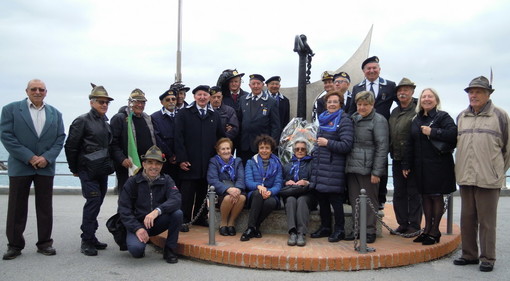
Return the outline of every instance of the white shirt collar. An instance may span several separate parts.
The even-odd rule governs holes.
[[[27,99],[27,104],[29,108],[32,108],[36,110],[40,110],[44,109],[45,105],[45,103],[43,100],[41,107],[37,108],[33,102],[32,104],[32,102],[28,97]]]

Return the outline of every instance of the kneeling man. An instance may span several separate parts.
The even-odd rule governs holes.
[[[164,253],[163,258],[169,263],[177,263],[178,259],[175,252],[177,245],[179,231],[183,221],[183,214],[181,210],[181,196],[174,182],[171,177],[165,174],[160,174],[163,164],[166,160],[160,149],[156,146],[152,146],[145,154],[141,156],[143,169],[134,176],[130,177],[122,189],[119,200],[119,204],[118,211],[121,217],[122,222],[125,226],[127,231],[126,241],[128,250],[134,258],[140,258],[144,256],[145,248],[150,236],[158,235],[168,229],[168,234],[164,249]]]

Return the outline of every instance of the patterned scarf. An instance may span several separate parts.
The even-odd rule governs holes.
[[[265,170],[264,168],[264,164],[262,159],[260,155],[258,154],[257,154],[253,156],[253,159],[257,165],[258,171],[260,176],[261,174],[262,178],[262,185],[264,185],[265,180],[276,175],[278,168],[278,166],[282,164],[281,163],[279,159],[276,155],[272,154],[270,156],[269,160],[269,164]]]
[[[301,161],[304,161],[312,159],[312,157],[308,155],[300,159],[299,159],[294,155],[293,155],[290,161],[292,162],[292,166],[290,170],[290,173],[293,177],[293,181],[295,182],[299,180],[299,173]]]
[[[230,177],[231,181],[235,182],[235,177],[234,160],[235,160],[233,156],[231,156],[227,164],[219,155],[217,155],[215,157],[220,165],[222,165],[220,172],[223,173],[225,172],[228,173],[229,177]]]
[[[329,113],[328,111],[323,112],[319,117],[319,121],[320,129],[325,131],[332,132],[336,131],[338,125],[340,121],[343,111],[342,109],[339,110],[333,113]]]

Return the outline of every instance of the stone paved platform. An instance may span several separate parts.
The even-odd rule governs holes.
[[[254,238],[246,242],[239,241],[241,233],[245,229],[239,229],[236,236],[222,237],[216,231],[216,246],[208,245],[208,227],[192,226],[189,233],[180,233],[179,240],[178,253],[189,258],[202,260],[220,264],[240,267],[294,271],[350,271],[396,267],[431,261],[445,256],[457,249],[460,243],[460,231],[458,226],[454,225],[452,235],[446,235],[446,217],[443,217],[441,228],[443,233],[440,243],[429,246],[424,246],[419,243],[413,243],[411,239],[390,235],[388,231],[384,229],[381,237],[374,243],[368,245],[377,251],[366,254],[361,254],[354,250],[352,241],[342,241],[335,243],[328,243],[327,238],[313,239],[307,237],[307,245],[303,247],[291,247],[286,245],[287,235],[281,234],[265,234],[259,239]],[[397,225],[391,205],[386,204],[384,221],[391,227],[395,228]],[[166,239],[166,232],[158,236],[151,238],[152,242],[161,247]]]

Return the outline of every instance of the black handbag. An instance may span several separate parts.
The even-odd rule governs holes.
[[[127,249],[126,239],[127,231],[120,218],[120,214],[118,213],[108,219],[106,223],[106,226],[109,232],[113,235],[115,242],[119,245],[120,251],[126,251]]]
[[[309,185],[304,186],[298,185],[286,185],[280,189],[279,194],[280,196],[284,197],[295,196],[299,196],[306,193],[310,190]]]
[[[97,176],[102,176],[114,173],[113,162],[109,155],[108,149],[105,148],[100,150],[90,153],[83,155],[85,162],[85,166],[87,170],[89,177],[93,178]]]
[[[430,141],[433,147],[439,155],[452,154],[455,148],[455,145],[442,141],[430,139]]]

